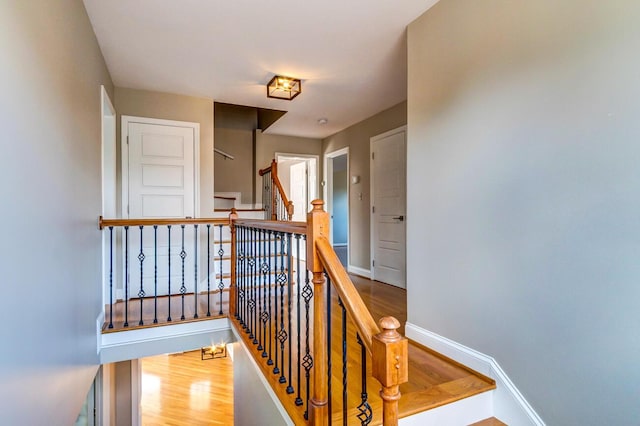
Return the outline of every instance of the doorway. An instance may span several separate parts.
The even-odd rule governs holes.
[[[405,220],[406,210],[406,125],[370,139],[371,207],[371,239],[372,279],[397,286],[406,289],[406,224]]]
[[[276,160],[278,164],[278,177],[284,189],[289,200],[293,202],[294,212],[292,219],[294,221],[306,221],[306,214],[310,209],[311,201],[318,197],[318,157],[313,155],[276,153]]]
[[[324,196],[326,203],[326,209],[330,216],[331,242],[335,251],[344,267],[348,269],[349,263],[349,148],[348,147],[329,153],[325,155],[325,192]]]
[[[199,210],[198,196],[199,172],[199,124],[128,116],[122,116],[122,217],[136,219],[181,218],[195,218]],[[195,256],[179,257],[186,247],[202,246],[196,240],[197,236],[182,229],[173,229],[173,234],[158,231],[157,236],[151,231],[132,229],[128,241],[129,265],[141,264],[141,268],[129,268],[129,277],[123,277],[123,282],[140,283],[139,297],[156,294],[165,296],[170,291],[163,286],[155,288],[156,277],[159,282],[180,282],[181,277],[179,268],[168,269],[169,262],[175,265],[183,264],[184,270],[193,270]],[[139,256],[143,253],[151,253],[157,250],[159,257],[157,274],[151,261],[143,264]],[[195,281],[187,280],[185,284],[187,294],[194,291]],[[180,289],[175,285],[170,294],[178,294]]]

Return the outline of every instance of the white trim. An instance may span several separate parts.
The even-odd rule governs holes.
[[[117,214],[117,132],[116,128],[117,122],[117,117],[115,109],[104,86],[100,85],[101,112],[101,215],[106,218],[115,218]],[[107,290],[108,286],[107,277],[109,244],[107,232],[102,232],[102,304],[102,312],[104,316],[104,307],[109,303]]]
[[[131,386],[132,404],[131,403],[132,426],[140,426],[142,423],[142,412],[141,408],[142,390],[142,374],[141,359],[133,359],[130,361],[131,383],[130,381]]]
[[[375,190],[374,185],[374,161],[372,157],[372,147],[373,143],[379,140],[398,133],[404,132],[405,146],[405,212],[405,278],[404,287],[397,287],[407,289],[406,252],[406,204],[407,200],[406,185],[406,181],[407,161],[406,157],[407,153],[407,125],[401,126],[370,138],[369,151],[369,157],[370,165],[369,169],[370,183],[370,205],[369,209],[370,221],[370,257],[371,279],[375,281],[375,269],[373,265],[375,248],[374,239],[374,215],[373,211]]]
[[[545,426],[544,422],[525,399],[495,360],[491,357],[411,323],[407,322],[405,326],[406,337],[426,346],[495,380],[497,388],[494,394],[494,409],[493,415],[507,424]]]
[[[96,322],[96,327],[97,348],[97,353],[99,356],[101,347],[102,339],[102,327],[104,323],[105,317],[104,307],[98,317],[97,315]]]
[[[369,270],[351,265],[348,265],[347,270],[350,273],[370,279],[371,279],[371,270]]]
[[[111,348],[140,343],[163,340],[173,337],[180,337],[225,330],[230,328],[228,318],[220,318],[211,320],[185,323],[146,328],[102,334],[101,349]]]
[[[122,191],[121,217],[125,218],[129,218],[126,208],[128,204],[128,187],[129,179],[128,168],[129,160],[127,144],[128,128],[129,123],[137,123],[192,128],[194,132],[194,218],[201,217],[200,210],[200,123],[149,118],[123,115],[121,118],[121,169]]]
[[[315,179],[316,183],[315,188],[316,198],[320,197],[320,159],[320,155],[310,154],[289,153],[281,152],[275,152],[274,155],[276,162],[280,162],[279,157],[283,157],[289,159],[296,159],[298,158],[307,160],[310,159],[315,159],[316,163],[316,174]],[[314,200],[310,196],[309,205],[305,207],[304,211],[306,212],[310,211],[311,206],[310,202]],[[294,204],[294,210],[296,207]]]
[[[348,243],[333,243],[332,246],[335,247],[347,247],[348,245]]]

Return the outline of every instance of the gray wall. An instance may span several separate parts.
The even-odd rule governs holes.
[[[100,85],[104,84],[113,96],[113,86],[88,18],[81,0],[56,0],[38,1],[7,0],[0,2],[0,125],[2,131],[0,165],[0,195],[0,219],[3,223],[0,265],[5,302],[0,310],[0,337],[3,343],[0,353],[0,411],[3,425],[74,424],[98,367],[96,348],[96,320],[101,310],[101,239],[96,222],[101,210],[101,138]]]
[[[402,126],[407,123],[407,102],[402,102],[323,140],[322,145],[322,155],[349,146],[350,175],[357,175],[361,177],[360,183],[351,186],[349,204],[350,208],[349,229],[349,261],[351,265],[368,270],[370,269],[370,189],[369,168],[370,138],[388,131]]]
[[[215,127],[215,147],[229,154],[235,156],[233,160],[225,158],[218,154],[214,154],[214,170],[215,192],[241,192],[241,200],[236,200],[236,204],[253,204],[253,184],[254,180],[253,169],[253,130],[249,130],[222,128]]]
[[[120,155],[121,117],[125,115],[178,121],[195,122],[200,124],[200,217],[211,217],[213,213],[213,139],[214,135],[213,122],[213,100],[208,98],[202,98],[143,90],[139,90],[116,87],[114,104],[117,114],[118,180],[121,177],[120,168],[121,164]],[[121,191],[121,182],[118,181],[118,191]]]
[[[494,357],[544,420],[550,425],[637,425],[640,420],[640,308],[640,220],[640,119],[640,3],[634,0],[595,1],[591,0],[541,0],[533,2],[443,0],[409,26],[408,137],[408,244],[408,321]]]

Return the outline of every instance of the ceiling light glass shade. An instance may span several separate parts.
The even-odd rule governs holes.
[[[291,100],[301,93],[301,80],[289,77],[275,75],[267,85],[267,97],[272,98],[288,100]]]

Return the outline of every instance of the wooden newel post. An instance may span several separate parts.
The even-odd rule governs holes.
[[[288,220],[291,221],[294,213],[294,208],[293,201],[290,200],[287,206],[286,211],[287,209]]]
[[[382,385],[380,395],[383,400],[383,426],[398,425],[398,401],[401,395],[399,385],[408,381],[408,340],[396,331],[401,325],[395,317],[382,317],[379,322],[381,332],[373,336],[372,343],[372,374]]]
[[[313,370],[309,406],[309,424],[314,426],[327,425],[331,414],[328,410],[328,380],[327,367],[328,349],[326,344],[327,328],[326,283],[323,272],[323,267],[315,246],[315,240],[321,236],[329,238],[329,216],[323,209],[324,201],[317,199],[311,202],[313,208],[307,215],[307,260],[308,268],[313,274],[312,282],[314,286],[313,337]]]
[[[237,210],[233,207],[229,216],[229,221],[231,236],[231,242],[230,249],[231,253],[230,260],[230,271],[229,306],[229,315],[233,316],[237,315],[237,305],[236,307],[237,295],[236,270],[236,250],[237,246],[235,222],[238,218]],[[219,274],[223,274],[221,270]]]

